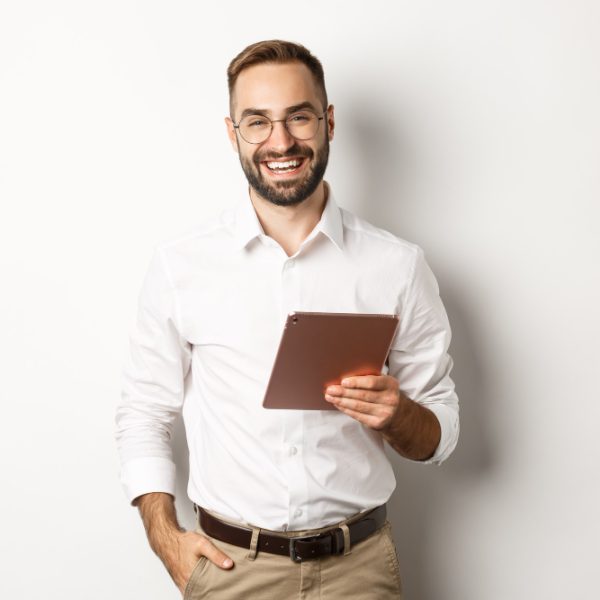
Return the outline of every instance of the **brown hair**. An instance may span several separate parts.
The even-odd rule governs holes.
[[[311,72],[318,88],[321,93],[325,109],[328,103],[322,64],[306,47],[296,43],[276,39],[262,41],[249,45],[234,58],[229,65],[227,73],[230,101],[230,111],[233,119],[233,92],[238,76],[243,70],[255,65],[270,62],[282,64],[297,61],[306,65]]]

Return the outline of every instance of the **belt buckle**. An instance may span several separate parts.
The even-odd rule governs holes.
[[[292,561],[296,563],[301,563],[304,559],[297,554],[296,550],[295,543],[299,541],[312,541],[329,538],[331,539],[330,552],[331,555],[342,553],[344,545],[343,540],[343,534],[342,529],[338,528],[315,536],[311,536],[290,538],[289,543],[289,555]],[[338,531],[342,535],[341,542],[339,538]]]
[[[312,541],[318,538],[320,536],[308,536],[306,537],[297,537],[289,539],[289,555],[292,561],[296,563],[300,563],[303,559],[297,555],[295,545],[296,542],[301,541]]]

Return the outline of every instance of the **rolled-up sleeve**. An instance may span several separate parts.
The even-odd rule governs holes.
[[[153,492],[166,492],[175,496],[175,481],[176,469],[172,457],[171,437],[174,422],[182,407],[184,394],[184,383],[191,361],[191,345],[180,335],[180,323],[176,292],[169,273],[164,250],[159,246],[155,250],[144,280],[138,301],[137,319],[130,335],[129,354],[123,371],[121,400],[117,408],[115,419],[117,444],[121,466],[121,481],[126,495],[130,502],[142,494]]]
[[[408,397],[426,407],[434,413],[441,425],[441,438],[434,455],[423,463],[441,464],[454,450],[459,436],[459,406],[454,384],[450,376],[453,362],[448,352],[451,338],[451,331],[447,315],[439,294],[439,288],[435,277],[425,259],[422,249],[417,247],[411,276],[399,306],[400,324],[388,358],[389,374],[398,379],[400,388]]]

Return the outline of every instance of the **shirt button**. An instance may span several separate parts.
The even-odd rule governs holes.
[[[289,454],[292,456],[296,454],[297,454],[297,448],[295,446],[291,446],[289,450]]]
[[[296,517],[300,517],[303,513],[304,512],[300,509],[296,509],[294,513],[295,518]]]
[[[289,260],[285,263],[285,268],[288,269],[292,269],[295,265],[295,260],[293,259]]]

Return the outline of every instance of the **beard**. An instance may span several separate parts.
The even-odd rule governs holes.
[[[311,148],[303,147],[297,142],[284,154],[276,154],[269,151],[268,156],[257,153],[252,158],[244,157],[240,151],[239,156],[242,169],[250,186],[264,199],[278,206],[292,206],[301,203],[313,194],[323,178],[328,164],[329,148],[329,140],[326,134],[324,146],[314,152]],[[304,157],[309,161],[308,169],[301,179],[274,181],[268,181],[263,175],[260,168],[260,163],[265,160],[290,158],[299,156]]]

